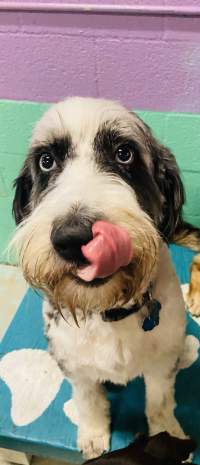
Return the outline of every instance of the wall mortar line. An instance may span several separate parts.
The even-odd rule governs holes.
[[[0,11],[9,11],[37,12],[58,13],[81,14],[96,14],[129,15],[152,16],[172,16],[193,17],[200,16],[200,7],[184,6],[154,6],[148,5],[144,6],[134,5],[127,5],[97,4],[95,3],[90,5],[86,3],[84,4],[71,4],[67,3],[61,4],[58,2],[53,3],[31,2],[23,1],[25,2],[17,2],[13,3],[9,1],[0,4]]]

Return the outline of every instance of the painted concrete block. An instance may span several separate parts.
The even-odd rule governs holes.
[[[21,167],[27,151],[32,129],[35,123],[49,106],[49,104],[42,104],[30,102],[0,101],[0,108],[1,123],[0,128],[0,210],[4,221],[0,223],[0,234],[1,238],[0,247],[0,260],[6,262],[6,257],[3,252],[14,229],[14,222],[11,215],[12,207],[13,192],[12,187],[13,181],[18,174]],[[171,149],[175,156],[180,167],[187,195],[187,202],[184,210],[186,220],[190,221],[200,227],[200,191],[199,187],[200,181],[200,157],[199,153],[200,141],[199,134],[200,116],[194,114],[140,111],[137,112],[151,128],[160,141],[167,145]]]
[[[43,35],[35,34],[2,34],[0,37],[0,45],[1,49],[0,58],[0,69],[1,67],[0,82],[1,94],[10,99],[14,98],[22,100],[49,101],[56,101],[61,99],[68,95],[96,95],[95,60],[95,52],[93,38],[82,38],[80,42],[80,37]]]
[[[183,17],[155,16],[113,15],[50,13],[44,11],[40,13],[30,12],[0,12],[0,58],[1,74],[0,79],[1,97],[12,99],[41,101],[42,102],[59,100],[66,95],[82,95],[103,96],[120,99],[124,103],[135,102],[136,108],[160,111],[200,112],[200,93],[199,82],[200,56],[199,40],[200,32],[200,17]],[[180,8],[180,3],[159,0],[146,2],[139,0],[134,4],[142,6],[172,6]],[[183,3],[186,8],[198,7],[198,3],[188,0]],[[127,6],[133,3],[125,0],[121,4]],[[113,5],[120,4],[112,0]]]
[[[134,107],[140,109],[149,109],[158,111],[162,108],[168,111],[187,111],[198,112],[200,107],[198,94],[200,90],[199,81],[199,77],[191,71],[187,65],[185,57],[188,52],[188,47],[192,53],[193,48],[191,44],[187,44],[180,42],[173,44],[163,41],[144,41],[128,40],[123,42],[118,39],[112,40],[96,39],[97,57],[97,67],[99,95],[109,98],[111,94],[115,99],[119,99],[123,102],[129,105],[130,99]]]

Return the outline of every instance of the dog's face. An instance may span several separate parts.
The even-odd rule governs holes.
[[[44,290],[56,306],[68,306],[73,312],[78,307],[85,311],[95,309],[103,310],[116,303],[128,301],[132,295],[138,298],[145,292],[155,272],[158,255],[160,233],[168,238],[172,236],[178,220],[183,200],[183,190],[175,161],[171,153],[154,139],[149,128],[138,117],[115,102],[95,99],[71,98],[52,107],[42,118],[34,129],[29,153],[20,174],[15,183],[16,188],[13,209],[18,226],[14,241],[25,277],[30,284]],[[85,262],[80,247],[90,241],[92,225],[98,220],[105,220],[120,226],[128,231],[133,245],[133,261],[126,267],[120,269],[107,279],[99,279],[87,285],[77,277],[77,269]]]

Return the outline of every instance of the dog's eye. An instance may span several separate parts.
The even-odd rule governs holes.
[[[51,171],[56,167],[56,163],[53,156],[52,155],[48,153],[45,153],[41,155],[39,162],[39,166],[42,171],[46,172]]]
[[[117,162],[117,163],[124,164],[128,164],[132,163],[134,156],[133,152],[129,146],[125,145],[120,147],[119,147],[115,153],[115,158]]]

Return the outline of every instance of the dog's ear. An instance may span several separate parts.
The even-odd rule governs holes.
[[[185,200],[184,188],[181,179],[178,166],[174,156],[169,149],[159,143],[153,136],[149,128],[148,127],[149,133],[148,144],[149,146],[153,163],[154,174],[154,178],[162,196],[163,203],[162,212],[162,219],[159,225],[159,229],[163,237],[168,240],[171,240],[178,225],[181,220],[182,207]]]
[[[190,453],[193,452],[196,447],[196,443],[191,439],[179,439],[175,437],[171,436],[166,432],[162,432],[158,434],[149,438],[148,444],[145,448],[145,453],[157,458],[165,462],[174,462],[174,460],[180,463],[188,458]]]
[[[30,211],[29,204],[30,200],[30,196],[32,188],[32,177],[27,162],[25,162],[23,167],[19,175],[15,180],[14,183],[15,193],[13,203],[13,213],[15,220],[16,224],[19,224]]]

